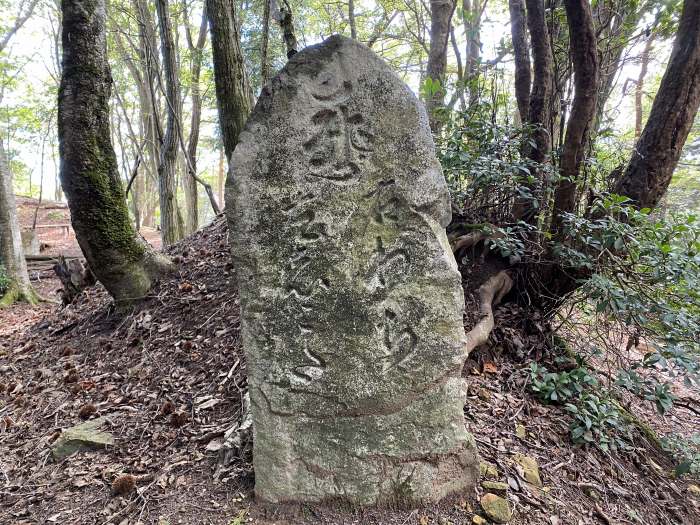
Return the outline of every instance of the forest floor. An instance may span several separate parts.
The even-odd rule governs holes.
[[[19,305],[0,313],[0,524],[9,524],[258,524],[471,524],[481,510],[477,499],[485,489],[455,497],[436,506],[407,511],[394,509],[345,510],[299,506],[273,508],[254,502],[252,465],[245,456],[220,467],[217,456],[225,432],[240,420],[246,387],[245,362],[240,343],[238,297],[234,294],[225,223],[221,218],[168,251],[179,260],[179,272],[163,281],[148,299],[129,312],[115,312],[105,291],[98,287],[86,291],[74,304],[64,308],[48,303],[34,309]],[[640,434],[636,434],[628,451],[612,453],[572,445],[568,436],[569,415],[560,407],[543,405],[527,391],[528,364],[505,356],[469,361],[464,374],[469,386],[464,420],[476,439],[482,458],[496,468],[494,481],[505,481],[515,524],[700,524],[700,495],[693,492],[698,480],[674,479],[670,458]],[[106,417],[103,428],[114,436],[115,444],[104,449],[77,453],[56,463],[49,452],[62,430],[82,422],[84,418]],[[641,406],[634,409],[661,435],[671,431],[687,436],[700,429],[700,417],[690,409],[676,408],[664,418]],[[542,488],[526,482],[522,468],[514,462],[520,453],[538,462]],[[115,496],[112,483],[124,473],[136,476],[136,489]],[[43,280],[41,292],[49,296],[57,281]],[[505,308],[496,316],[510,314]]]

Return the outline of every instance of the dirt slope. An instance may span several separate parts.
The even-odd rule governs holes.
[[[54,305],[0,312],[0,524],[58,523],[63,524],[121,523],[206,524],[256,523],[469,524],[480,511],[477,494],[461,494],[437,507],[414,510],[376,509],[365,511],[302,507],[272,508],[252,501],[252,469],[248,458],[236,458],[224,468],[218,468],[218,448],[224,432],[239,420],[246,386],[244,361],[239,338],[239,305],[234,290],[224,221],[220,219],[169,251],[178,259],[179,273],[163,281],[149,298],[132,311],[116,313],[102,288],[90,290],[75,304],[61,310]],[[567,438],[567,419],[562,409],[540,405],[526,393],[523,365],[500,360],[486,366],[472,361],[465,371],[470,390],[464,418],[478,443],[483,458],[497,467],[497,481],[506,482],[516,524],[641,523],[700,524],[700,497],[688,493],[689,480],[677,481],[666,474],[669,462],[638,435],[632,451],[619,457],[571,446]],[[107,417],[105,428],[116,437],[116,445],[100,451],[82,452],[56,463],[50,457],[50,447],[62,430],[83,421],[79,414],[93,411],[87,404],[97,409],[89,418]],[[534,458],[539,464],[543,488],[525,483],[523,470],[514,462],[517,452]],[[137,475],[137,489],[122,497],[112,494],[112,482],[122,473]],[[692,422],[692,412],[681,412],[676,415]]]

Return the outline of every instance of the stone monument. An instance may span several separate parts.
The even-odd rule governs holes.
[[[368,47],[338,35],[296,54],[263,91],[232,156],[226,198],[232,253],[238,274],[242,311],[242,330],[254,427],[255,495],[265,501],[345,502],[355,505],[417,505],[472,488],[478,473],[476,448],[464,425],[463,408],[465,396],[461,370],[465,358],[461,280],[444,231],[451,217],[446,184],[437,160],[425,110],[406,85]]]

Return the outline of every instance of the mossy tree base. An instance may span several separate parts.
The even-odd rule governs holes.
[[[38,304],[43,299],[35,292],[31,286],[21,286],[15,283],[12,283],[0,300],[0,309],[9,307],[18,302],[25,302],[33,306]]]

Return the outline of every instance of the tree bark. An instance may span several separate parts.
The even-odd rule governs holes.
[[[355,13],[354,0],[348,0],[348,18],[350,29],[351,35],[351,39],[357,40],[357,30],[356,26]]]
[[[187,151],[189,162],[187,169],[188,176],[184,177],[183,186],[185,190],[186,206],[186,233],[191,234],[198,229],[199,223],[197,185],[195,178],[197,174],[197,152],[201,119],[202,101],[200,86],[200,79],[203,49],[206,43],[207,27],[206,5],[205,4],[196,43],[193,39],[188,24],[186,30],[188,46],[191,57],[191,112],[190,133],[188,138]]]
[[[217,178],[217,190],[219,205],[223,208],[225,204],[224,201],[224,189],[226,172],[225,169],[225,161],[224,150],[222,146],[219,150],[218,177]]]
[[[670,60],[653,103],[648,120],[634,150],[626,171],[615,186],[615,193],[629,197],[639,208],[654,208],[665,194],[700,105],[700,0],[685,0]]]
[[[445,76],[447,60],[447,50],[451,21],[456,5],[454,0],[431,0],[431,20],[430,43],[426,73],[426,77],[438,84],[437,90],[427,96],[426,107],[428,112],[430,127],[434,134],[439,133],[442,125],[442,120],[438,114],[439,109],[444,107],[445,85]]]
[[[478,83],[481,48],[480,29],[482,15],[488,0],[462,0],[462,19],[465,33],[467,40],[465,62],[465,69],[466,81],[469,87],[469,107],[473,107],[479,101],[479,87]]]
[[[86,0],[79,2],[62,0],[63,21],[62,36],[63,51],[61,83],[58,98],[58,130],[61,161],[60,178],[70,206],[72,224],[79,244],[93,272],[118,303],[129,302],[142,297],[147,293],[158,276],[172,268],[168,259],[157,253],[133,230],[125,200],[109,129],[109,103],[112,81],[106,53],[105,0]]]
[[[294,28],[292,11],[290,6],[288,0],[280,0],[282,5],[278,7],[277,0],[269,0],[273,3],[271,7],[274,13],[274,17],[279,24],[283,34],[283,40],[285,44],[287,52],[287,58],[290,59],[298,52],[298,44]]]
[[[8,306],[19,300],[24,300],[32,304],[36,303],[38,298],[34,292],[30,282],[23,250],[20,227],[18,218],[11,173],[2,138],[0,138],[0,262],[9,280],[9,286],[0,297],[0,308]]]
[[[181,125],[181,112],[180,93],[178,81],[177,58],[170,16],[168,10],[167,0],[155,0],[161,45],[163,69],[165,78],[166,110],[166,128],[163,137],[158,168],[161,233],[163,245],[168,246],[173,244],[183,237],[179,226],[175,179],[177,160],[179,126]]]
[[[535,148],[531,148],[528,155],[535,162],[543,163],[549,156],[551,149],[551,138],[546,128],[549,122],[553,76],[552,69],[553,59],[549,35],[545,19],[544,0],[526,0],[527,18],[533,54],[534,74],[527,122],[536,127],[534,134]]]
[[[548,128],[551,112],[553,69],[553,59],[548,30],[545,19],[544,6],[544,0],[526,0],[527,21],[532,48],[533,62],[533,74],[532,88],[529,98],[528,116],[525,122],[532,127],[532,137],[534,146],[527,144],[523,150],[523,155],[539,165],[548,161],[551,151],[551,138]],[[534,183],[529,182],[523,185],[533,195],[517,197],[513,209],[513,215],[516,220],[523,220],[532,224],[536,221],[538,208],[534,206],[534,192],[536,187]],[[534,178],[541,178],[541,173],[533,173]]]
[[[518,107],[521,123],[526,123],[528,119],[528,114],[530,101],[531,77],[531,68],[527,36],[525,7],[524,0],[509,0],[509,7],[511,22],[511,32],[514,51],[515,67],[515,95]]]
[[[269,79],[269,59],[268,55],[269,37],[270,7],[271,0],[263,0],[264,4],[261,41],[261,85],[265,86]]]
[[[595,115],[599,73],[597,43],[589,0],[564,0],[569,28],[570,42],[570,52],[573,65],[575,91],[571,111],[569,116],[560,164],[561,179],[555,191],[552,232],[562,235],[563,214],[573,212],[575,208],[577,184],[590,128]]]
[[[251,93],[245,69],[241,48],[236,16],[236,6],[234,0],[206,0],[207,11],[211,36],[216,92],[219,120],[226,158],[229,159],[238,141],[238,137],[244,126],[251,109]]]

